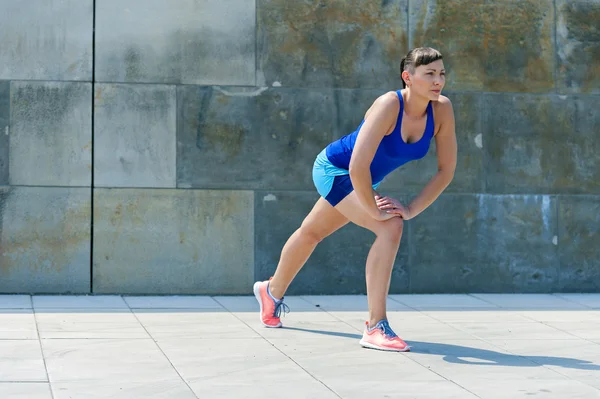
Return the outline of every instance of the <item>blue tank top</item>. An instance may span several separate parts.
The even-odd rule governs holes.
[[[384,136],[374,156],[370,169],[373,184],[377,184],[381,182],[385,176],[394,170],[410,161],[422,158],[426,155],[430,147],[430,142],[434,134],[434,122],[432,106],[430,101],[427,107],[427,118],[425,130],[421,139],[414,143],[409,144],[403,141],[401,134],[401,125],[404,105],[401,91],[396,91],[400,101],[400,110],[394,130],[388,135]],[[349,170],[349,166],[350,160],[356,140],[358,134],[365,121],[363,120],[355,131],[329,144],[326,148],[326,155],[330,162],[335,166],[342,169]]]

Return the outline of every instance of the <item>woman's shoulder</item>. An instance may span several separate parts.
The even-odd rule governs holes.
[[[400,101],[398,93],[394,91],[389,91],[376,98],[371,108],[376,107],[381,108],[387,111],[398,112],[400,105]]]
[[[451,100],[447,97],[443,95],[440,95],[438,100],[437,101],[433,101],[433,107],[439,109],[444,109],[451,108],[452,106]]]
[[[376,104],[380,104],[384,106],[399,106],[400,101],[398,92],[394,91],[389,91],[387,92],[382,94],[378,97],[376,99],[374,102]]]
[[[432,105],[434,113],[436,119],[442,118],[443,119],[453,114],[453,108],[451,100],[447,96],[440,95],[438,101],[432,101]]]
[[[388,112],[397,113],[400,107],[400,101],[398,95],[395,91],[389,91],[378,96],[373,102],[365,114],[365,119],[375,108],[381,111]]]

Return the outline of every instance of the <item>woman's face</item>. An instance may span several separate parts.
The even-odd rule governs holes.
[[[427,98],[432,101],[437,101],[445,84],[445,74],[444,65],[442,60],[438,60],[426,65],[421,65],[415,69],[414,75],[407,72],[408,71],[403,72],[403,77],[406,76],[405,81],[407,81],[411,91],[416,94]]]

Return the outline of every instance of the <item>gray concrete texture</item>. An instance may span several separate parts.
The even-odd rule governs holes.
[[[26,7],[18,0],[5,0],[8,11],[0,19],[0,215],[0,292],[176,294],[248,294],[253,280],[267,278],[274,272],[283,244],[317,200],[310,170],[315,157],[329,142],[356,129],[372,100],[386,91],[402,88],[398,70],[401,56],[412,46],[433,46],[442,51],[448,73],[446,95],[453,101],[459,150],[456,177],[438,201],[416,219],[407,222],[392,276],[391,293],[524,292],[600,291],[600,146],[597,138],[600,127],[600,42],[597,28],[600,0],[453,1],[327,1],[313,2],[217,0],[36,1]],[[365,261],[374,235],[349,224],[319,245],[289,290],[293,294],[364,294]],[[427,156],[393,173],[381,186],[381,191],[409,202],[437,170],[435,142]]]
[[[155,188],[175,188],[176,180],[176,90],[174,86],[156,85],[130,85],[96,84],[94,100],[94,183],[95,187],[132,187]]]
[[[9,134],[10,126],[9,128],[10,120],[10,82],[6,81],[0,81],[0,185],[7,185],[9,182]]]
[[[10,185],[45,186],[91,186],[92,123],[91,96],[92,83],[74,82],[46,82],[16,81],[11,83],[10,127],[7,132],[9,137],[9,181]]]
[[[255,0],[221,1],[178,0],[174,1],[156,0],[98,0],[96,4],[96,80],[106,82],[174,83],[207,85],[216,84],[254,86],[256,78],[255,68],[256,46],[255,34],[256,30]]]
[[[92,81],[93,37],[93,19],[94,13],[93,0],[29,0],[25,2],[18,0],[3,0],[0,21],[0,80],[49,80]]]

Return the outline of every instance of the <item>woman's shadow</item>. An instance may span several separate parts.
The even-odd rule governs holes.
[[[571,358],[544,356],[526,356],[497,352],[490,350],[457,345],[431,342],[411,341],[407,341],[410,347],[412,353],[419,353],[443,356],[443,360],[451,363],[473,365],[498,366],[524,367],[557,366],[567,368],[586,370],[600,370],[600,366],[589,361]],[[283,329],[293,330],[360,340],[361,335],[356,334],[290,327],[286,327]]]

